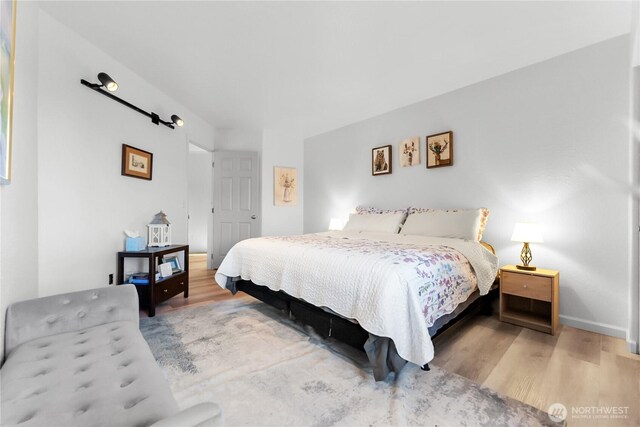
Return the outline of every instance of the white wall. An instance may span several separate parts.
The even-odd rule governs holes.
[[[345,215],[358,204],[386,207],[489,207],[491,212],[485,239],[496,247],[502,265],[518,262],[520,245],[509,241],[515,222],[526,219],[541,223],[545,243],[532,245],[534,264],[560,270],[561,290],[560,314],[563,323],[624,337],[627,327],[628,269],[630,262],[627,241],[629,226],[627,205],[630,185],[628,172],[630,83],[629,37],[623,36],[361,122],[306,140],[304,154],[305,201],[304,232],[325,231],[330,218]],[[424,163],[426,135],[449,130],[454,131],[454,166],[427,170]],[[394,144],[393,175],[372,177],[370,164],[371,148],[387,144]],[[397,148],[400,139],[421,135],[421,166],[401,168],[398,161]]]
[[[303,215],[303,139],[302,133],[296,128],[284,128],[258,130],[238,128],[240,129],[215,129],[215,151],[254,151],[258,152],[261,167],[260,176],[261,224],[261,234],[265,236],[272,235],[289,235],[302,233]],[[273,190],[273,166],[298,167],[298,204],[294,207],[274,207]]]
[[[0,334],[0,360],[3,354],[5,313],[7,306],[14,302],[37,297],[38,291],[38,223],[37,219],[38,199],[38,190],[37,185],[38,173],[36,160],[38,131],[37,124],[37,75],[38,65],[37,48],[38,26],[37,3],[21,2],[18,9],[17,19],[13,120],[12,180],[10,185],[0,186],[0,196],[2,200],[0,210]]]
[[[635,194],[630,194],[629,201],[630,222],[629,245],[630,257],[633,262],[629,266],[629,316],[627,340],[630,351],[640,353],[640,250],[639,243],[640,235],[636,230],[640,231],[640,212],[639,208],[640,196],[640,2],[634,2],[632,8],[632,41],[631,45],[632,69],[631,85],[633,97],[632,102],[632,114],[630,118],[630,138],[631,142],[629,151],[630,177],[632,185],[636,190]]]
[[[258,129],[232,128],[234,129],[215,129],[215,149],[219,151],[252,151],[261,152],[262,148],[262,131]]]
[[[146,82],[143,76],[139,76],[40,10],[39,17],[38,129],[39,281],[39,296],[106,285],[109,273],[116,273],[116,252],[124,248],[124,229],[140,230],[146,237],[146,225],[157,211],[164,210],[173,224],[173,242],[180,243],[187,241],[187,137],[204,145],[214,144],[214,129],[185,107]],[[164,118],[176,112],[185,120],[185,127],[172,130],[164,126],[153,125],[149,119],[81,85],[80,77],[94,82],[99,71],[105,71],[118,81],[120,87],[116,95]],[[154,153],[153,180],[149,181],[120,176],[122,143]]]
[[[629,195],[629,227],[631,231],[628,238],[630,258],[632,262],[629,266],[629,290],[628,309],[629,315],[627,341],[631,352],[640,353],[640,249],[639,245],[640,231],[640,106],[640,65],[632,68],[632,79],[631,83],[633,96],[632,105],[632,115],[630,119],[630,136],[629,159],[631,188],[636,190]],[[636,47],[640,50],[640,42]]]
[[[208,247],[209,227],[209,223],[212,213],[211,214],[213,195],[212,156],[211,152],[201,151],[190,151],[188,159],[188,213],[189,217],[188,228],[188,242],[190,246],[190,253],[206,253]]]
[[[262,153],[262,235],[266,236],[275,235],[287,235],[302,234],[303,228],[304,183],[303,168],[303,138],[300,133],[292,130],[266,129],[263,132]],[[297,190],[298,201],[296,206],[274,206],[274,166],[297,168],[298,175]]]

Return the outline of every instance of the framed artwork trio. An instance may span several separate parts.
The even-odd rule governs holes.
[[[427,136],[425,139],[425,157],[426,169],[444,167],[453,165],[453,131],[448,131]],[[399,162],[401,167],[411,167],[421,164],[420,145],[420,137],[416,136],[402,140],[398,145],[398,150]],[[392,174],[392,159],[393,145],[384,145],[372,149],[371,166],[373,176]]]

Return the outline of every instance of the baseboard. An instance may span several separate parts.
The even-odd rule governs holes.
[[[637,342],[633,341],[627,341],[628,349],[630,353],[640,354],[640,349]]]
[[[584,319],[577,318],[569,316],[559,315],[560,322],[565,325],[598,333],[619,338],[626,339],[627,335],[627,329],[603,323],[589,321]]]

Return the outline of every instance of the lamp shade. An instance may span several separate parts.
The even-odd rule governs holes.
[[[542,235],[541,234],[539,225],[535,223],[516,223],[513,234],[510,241],[533,243],[543,243]]]
[[[341,219],[339,218],[331,218],[329,225],[329,230],[342,230],[344,226],[344,225]]]

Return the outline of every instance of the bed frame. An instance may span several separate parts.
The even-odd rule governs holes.
[[[323,338],[331,337],[358,349],[364,351],[364,345],[369,336],[368,332],[359,325],[297,298],[293,297],[282,291],[274,291],[265,286],[257,285],[250,281],[241,280],[236,282],[236,289],[244,292],[287,313],[302,323],[310,326]],[[500,281],[497,276],[489,293],[479,297],[457,315],[442,325],[431,338],[434,339],[453,326],[479,313],[490,316],[493,312],[493,301],[499,296],[499,287],[495,285]],[[491,244],[481,241],[482,245],[495,255],[495,250]],[[428,363],[420,368],[425,371],[430,370]]]
[[[264,286],[257,285],[250,281],[241,280],[236,282],[236,289],[244,292],[287,313],[302,323],[313,327],[314,331],[324,338],[331,337],[356,348],[364,351],[364,345],[370,334],[359,325],[292,296],[282,291],[274,291]],[[493,286],[490,292],[484,296],[480,296],[454,318],[445,323],[431,338],[434,339],[445,331],[461,321],[479,313],[491,315],[493,311],[492,303],[498,294],[498,287]],[[430,370],[428,363],[420,368],[426,371]]]

